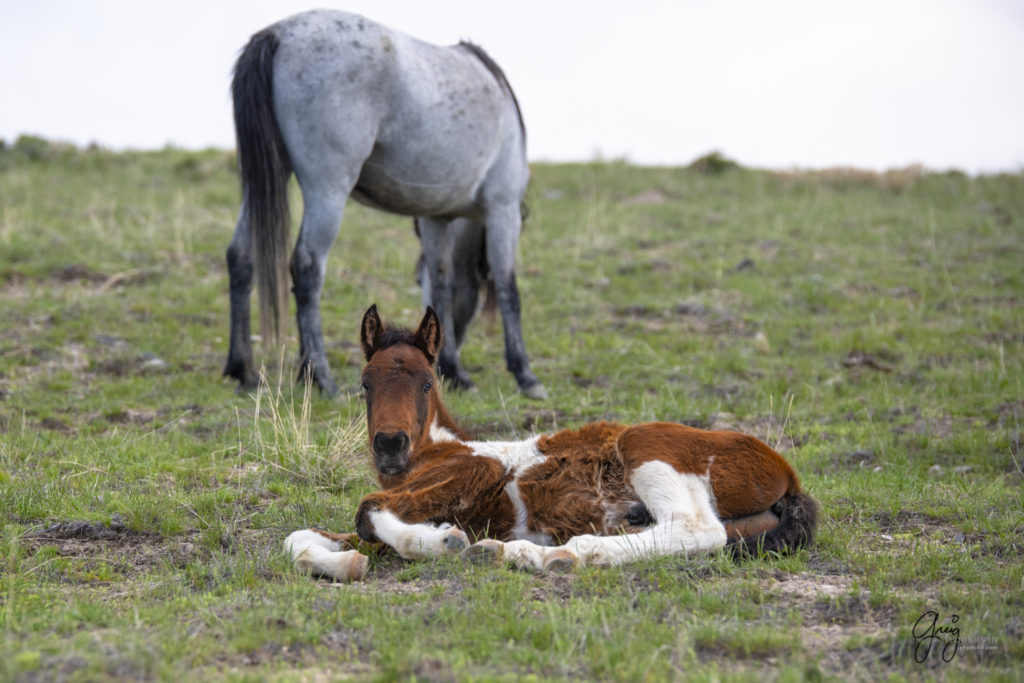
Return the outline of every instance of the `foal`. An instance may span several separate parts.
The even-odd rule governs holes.
[[[459,553],[467,560],[503,561],[534,570],[563,569],[579,564],[615,565],[650,556],[716,551],[728,545],[734,552],[787,551],[812,543],[817,519],[817,503],[802,491],[794,470],[779,454],[753,437],[733,432],[706,431],[672,423],[651,423],[629,426],[606,422],[512,442],[468,440],[444,407],[433,368],[442,345],[441,322],[430,307],[416,332],[384,326],[374,305],[363,316],[361,340],[367,363],[362,375],[370,443],[381,490],[363,499],[355,516],[358,540],[386,544],[408,559]],[[340,550],[356,540],[355,536],[303,529],[290,535],[284,545],[298,568],[344,581],[363,578],[369,561],[357,550]]]

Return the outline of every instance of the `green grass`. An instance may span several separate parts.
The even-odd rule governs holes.
[[[412,325],[422,316],[412,271],[418,251],[409,220],[350,205],[329,264],[322,309],[328,354],[343,393],[338,400],[323,400],[292,383],[297,342],[260,353],[269,385],[256,395],[239,395],[221,375],[227,344],[227,286],[223,255],[239,208],[233,155],[222,151],[113,154],[26,140],[0,151],[0,657],[0,679],[208,678],[249,679],[641,679],[1018,678],[1024,628],[1024,452],[1024,175],[977,176],[909,169],[882,174],[845,170],[782,174],[707,163],[690,168],[639,168],[620,163],[535,166],[518,265],[527,344],[535,370],[553,395],[543,404],[522,399],[504,365],[499,324],[478,319],[462,356],[480,391],[446,397],[452,412],[481,437],[506,438],[608,418],[631,422],[660,419],[750,431],[784,451],[823,508],[819,543],[791,557],[732,562],[723,558],[671,558],[559,576],[376,556],[364,583],[338,587],[297,574],[280,550],[287,532],[312,525],[350,532],[358,500],[375,487],[365,451],[357,332],[362,313],[375,301],[385,317]],[[957,619],[964,646],[953,661],[914,662],[912,627],[928,609]]]

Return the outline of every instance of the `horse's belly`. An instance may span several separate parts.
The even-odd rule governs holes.
[[[363,166],[358,182],[352,193],[352,198],[365,205],[389,212],[413,216],[475,216],[475,193],[480,178],[469,177],[463,172],[454,172],[445,176],[434,173],[422,173],[415,160],[395,161],[372,156]]]

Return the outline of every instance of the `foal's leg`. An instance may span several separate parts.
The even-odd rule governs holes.
[[[284,547],[298,570],[321,576],[326,576],[341,582],[360,580],[365,576],[368,565],[368,558],[355,550],[341,551],[342,543],[314,529],[307,529],[294,532],[285,539]]]
[[[251,341],[250,300],[254,278],[254,265],[250,229],[243,208],[239,217],[234,234],[226,254],[229,279],[230,314],[230,337],[228,357],[223,375],[239,380],[239,388],[252,388],[257,385],[258,379],[254,365]]]
[[[455,239],[450,221],[431,218],[419,218],[418,223],[427,276],[424,280],[424,300],[434,307],[441,321],[443,333],[443,344],[438,363],[439,373],[456,389],[469,389],[474,385],[460,362],[454,322],[454,267],[453,260]],[[429,286],[429,296],[426,290]]]
[[[505,493],[505,485],[509,478],[500,462],[491,458],[462,454],[449,456],[444,463],[418,471],[397,488],[368,495],[361,503],[356,516],[356,529],[361,539],[368,542],[381,542],[395,549],[402,558],[415,559],[458,553],[469,546],[468,534],[453,525],[457,524],[478,533],[498,533],[512,526],[515,514],[511,501]]]
[[[521,225],[520,203],[516,201],[489,206],[485,216],[486,244],[488,262],[494,279],[498,306],[502,316],[504,331],[507,368],[515,377],[520,390],[529,398],[547,399],[547,391],[531,370],[523,339],[520,300],[514,270]]]
[[[514,541],[501,544],[490,540],[476,544],[463,553],[468,557],[493,557],[510,561],[521,567],[531,569],[560,569],[577,563],[588,565],[617,565],[648,557],[679,553],[689,554],[713,551],[723,548],[727,539],[725,528],[715,514],[706,478],[692,474],[679,472],[665,462],[647,461],[630,472],[630,481],[639,498],[645,503],[655,521],[654,525],[638,533],[608,536],[582,535],[574,537],[562,546],[546,547],[527,541]]]

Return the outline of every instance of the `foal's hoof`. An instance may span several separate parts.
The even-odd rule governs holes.
[[[461,552],[469,546],[469,540],[467,535],[461,529],[453,528],[448,530],[443,540],[446,552],[450,554],[456,554]]]
[[[350,582],[363,580],[368,570],[369,562],[369,558],[361,553],[350,561],[345,581]]]
[[[491,539],[484,539],[473,544],[461,552],[461,559],[478,564],[492,564],[500,562],[504,557],[504,551],[502,542]]]
[[[559,573],[572,571],[576,567],[578,558],[571,552],[567,550],[555,550],[547,553],[545,557],[544,566],[544,571],[559,572]]]
[[[522,392],[525,397],[534,400],[544,400],[548,399],[549,395],[543,384],[537,383],[523,389]]]

